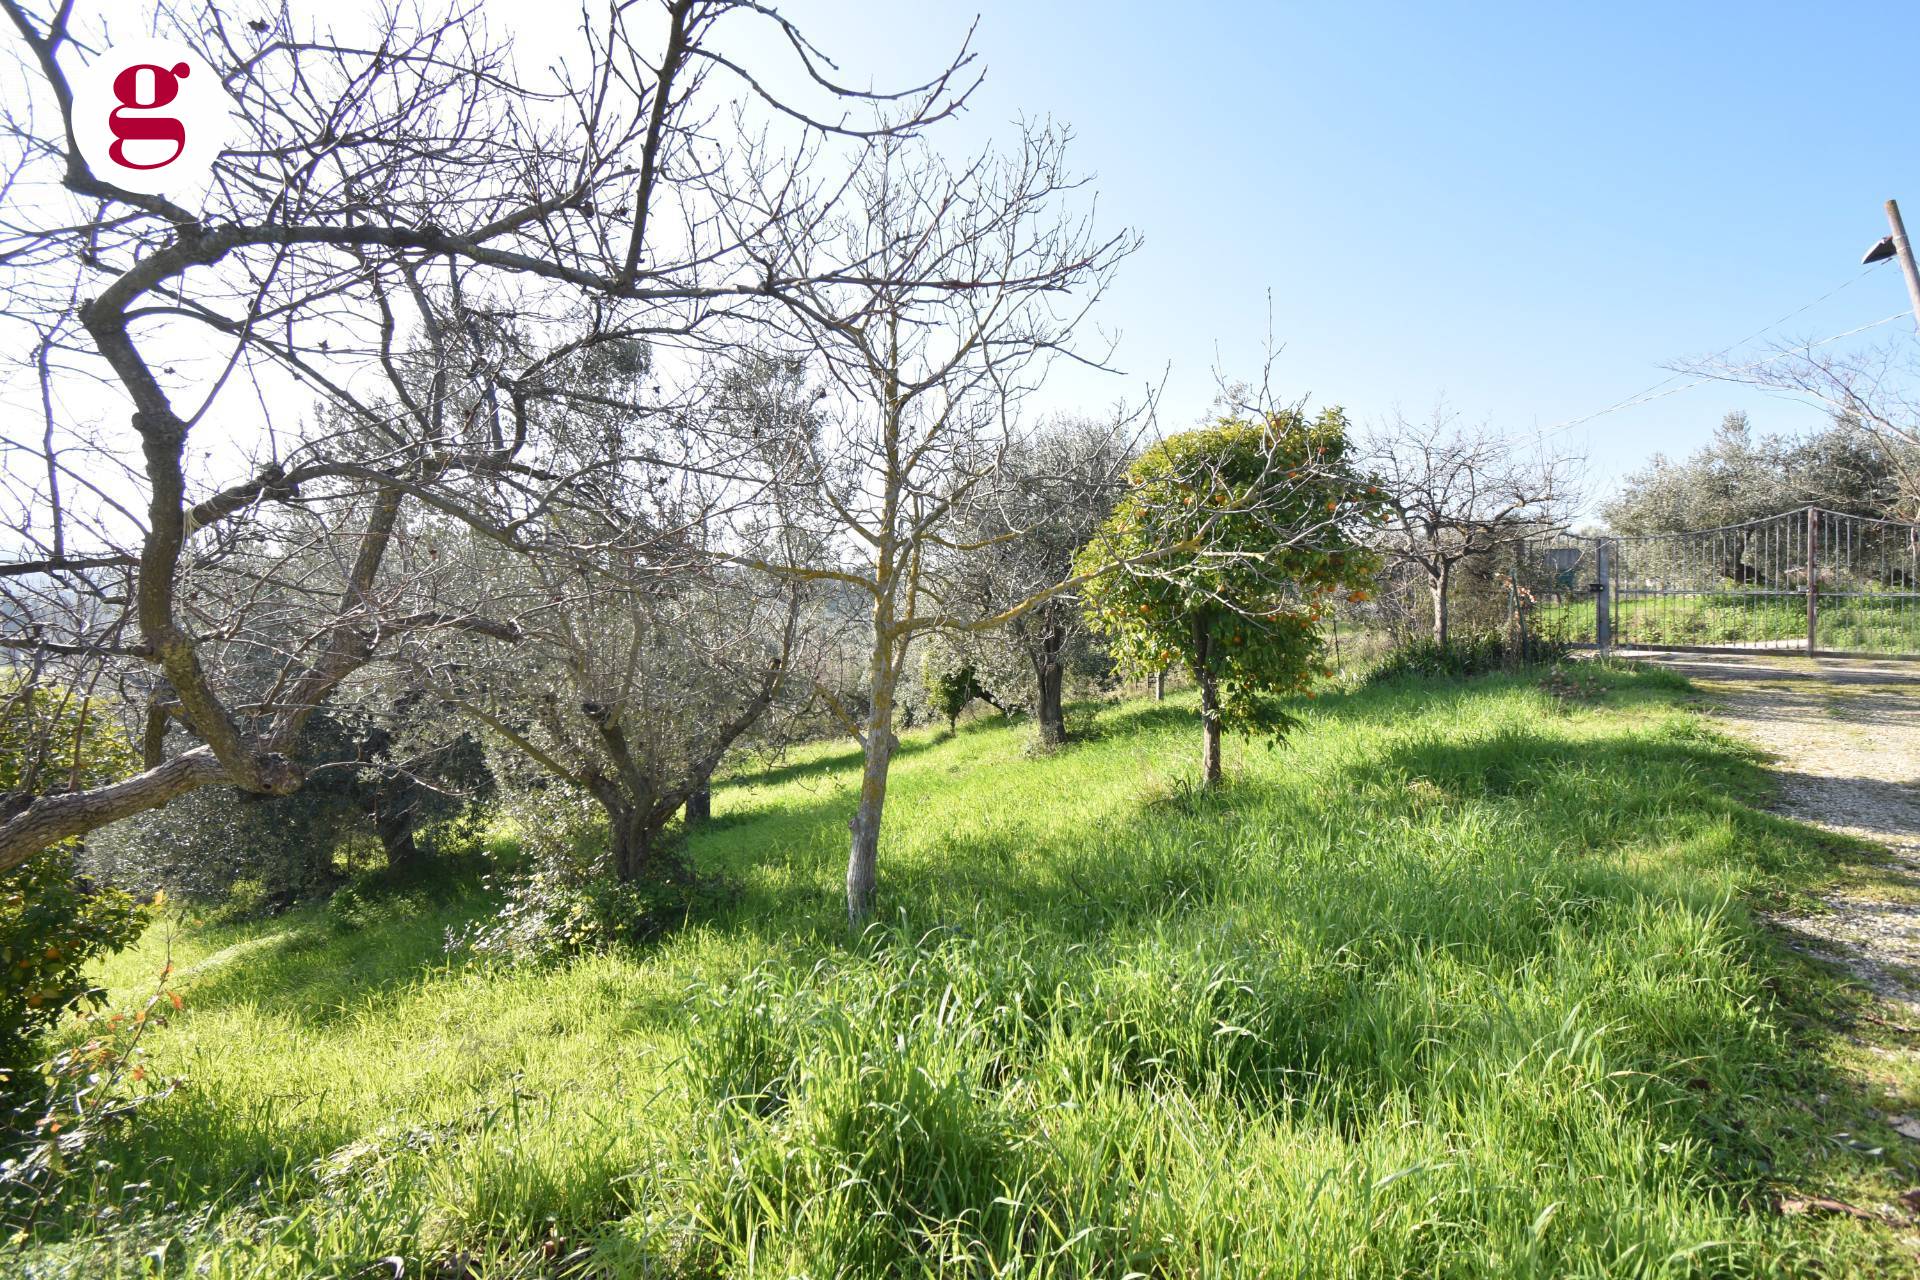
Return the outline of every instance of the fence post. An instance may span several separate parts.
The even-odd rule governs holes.
[[[1596,542],[1596,558],[1597,580],[1595,584],[1596,612],[1596,646],[1603,654],[1610,652],[1613,642],[1610,604],[1611,590],[1611,559],[1608,540],[1600,537]]]
[[[1806,648],[1810,657],[1817,649],[1818,602],[1817,597],[1818,557],[1818,508],[1810,505],[1807,510],[1806,603],[1807,638]]]

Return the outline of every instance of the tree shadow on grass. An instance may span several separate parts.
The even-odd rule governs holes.
[[[1091,728],[1078,738],[1071,738],[1066,745],[1070,748],[1084,742],[1096,742],[1107,738],[1146,733],[1157,733],[1180,728],[1191,728],[1197,733],[1199,726],[1197,705],[1191,697],[1167,702],[1133,702],[1117,705],[1099,702],[1071,703],[1067,709],[1070,726],[1076,713],[1083,715],[1092,714]]]
[[[1831,874],[1835,860],[1869,856],[1865,847],[1755,811],[1743,800],[1763,779],[1752,761],[1713,737],[1651,732],[1598,740],[1512,728],[1459,742],[1432,732],[1396,742],[1341,772],[1333,789],[1248,780],[1174,803],[1143,804],[1090,839],[1061,838],[1042,852],[1018,829],[971,836],[965,848],[940,846],[888,877],[875,936],[848,943],[830,886],[812,883],[808,909],[829,922],[811,939],[855,962],[944,937],[1012,946],[1034,957],[1071,955],[1081,994],[1093,998],[1105,968],[1139,961],[1127,951],[1162,926],[1180,941],[1164,958],[1221,954],[1256,968],[1229,973],[1251,995],[1234,1020],[1246,1039],[1224,1088],[1244,1106],[1261,1108],[1272,1080],[1312,1076],[1332,1081],[1338,1123],[1357,1133],[1393,1091],[1441,1088],[1439,1067],[1453,1051],[1477,1053],[1472,1024],[1423,1023],[1416,1053],[1374,1052],[1415,1004],[1421,966],[1442,955],[1496,992],[1511,975],[1585,966],[1594,1003],[1554,1012],[1610,1030],[1631,1067],[1595,1085],[1611,1106],[1697,1154],[1698,1172],[1756,1205],[1780,1178],[1819,1188],[1870,1169],[1871,1160],[1792,1128],[1799,1104],[1826,1093],[1838,1125],[1884,1129],[1859,1085],[1823,1063],[1814,1026],[1848,1003],[1825,972],[1767,941],[1766,928],[1714,917],[1727,906],[1705,873],[1754,868],[1749,887],[1804,891]],[[1333,858],[1311,874],[1334,878],[1299,894],[1247,884],[1225,850],[1236,821],[1258,810],[1329,807],[1356,800],[1382,824],[1422,821],[1438,805],[1505,834],[1472,857],[1437,859],[1387,898],[1338,880]],[[1713,998],[1714,963],[1660,955],[1649,929],[1695,929],[1731,957],[1734,999]],[[1291,984],[1258,972],[1258,943],[1301,945],[1332,976]],[[1117,1076],[1149,1089],[1174,1059],[1146,1043]],[[1644,963],[1674,965],[1674,989],[1646,977],[1613,985],[1604,974]],[[1349,716],[1393,716],[1397,699],[1377,696],[1335,709]],[[794,919],[743,919],[738,926],[794,941]],[[1335,844],[1362,855],[1370,835],[1358,827]],[[1182,709],[1147,709],[1169,726]],[[1418,863],[1417,841],[1401,854]]]
[[[916,865],[884,867],[880,913],[933,927],[960,916],[1030,917],[1061,938],[1083,938],[1214,900],[1224,891],[1213,859],[1201,855],[1150,868],[1145,876],[1113,872],[1175,824],[1187,841],[1204,844],[1236,810],[1287,802],[1282,783],[1241,778],[1215,791],[1141,795],[1131,815],[1104,825],[1096,841],[1074,840],[1072,849],[1042,847],[1046,838],[1022,823],[933,841]],[[364,929],[337,929],[322,906],[307,908],[268,923],[182,974],[194,1005],[210,1009],[271,999],[276,1012],[315,1026],[403,995],[423,976],[463,963],[447,953],[446,935],[497,906],[491,894],[465,885],[460,893]],[[1717,771],[1730,795],[1753,794],[1754,778],[1713,740],[1574,743],[1552,736],[1507,733],[1461,742],[1442,739],[1436,735],[1398,744],[1353,770],[1350,786],[1368,789],[1389,812],[1408,803],[1395,789],[1419,778],[1452,796],[1550,797],[1576,788],[1590,817],[1580,827],[1597,847],[1643,816],[1649,803],[1633,779],[1676,769]],[[695,864],[740,882],[738,901],[704,918],[714,928],[746,932],[776,944],[843,946],[849,941],[838,880],[851,801],[838,787],[803,801],[787,796],[777,809],[724,811],[688,838]],[[1414,700],[1428,717],[1443,716],[1487,691],[1469,680],[1388,684],[1306,704],[1317,717],[1337,721],[1395,721]],[[1184,731],[1197,725],[1190,704],[1137,703],[1104,711],[1098,737]],[[856,769],[860,751],[851,749],[754,776],[755,783]],[[1660,690],[1637,691],[1630,683],[1602,693],[1608,706],[1671,698]],[[902,744],[908,757],[949,740],[943,733]],[[914,801],[911,782],[892,797],[894,809]],[[985,720],[961,728],[962,735],[1001,727]],[[1727,806],[1750,820],[1768,821],[1728,799]],[[777,861],[781,874],[762,874]]]
[[[716,790],[741,789],[749,790],[777,786],[793,781],[859,769],[863,756],[862,748],[856,743],[849,743],[840,749],[824,752],[805,760],[791,761],[759,768],[742,767],[716,782]],[[951,740],[955,736],[978,732],[984,729],[1000,727],[1006,722],[981,720],[960,725],[956,734],[915,732],[903,738],[895,749],[894,760],[908,758]]]
[[[1243,1019],[1261,1038],[1246,1047],[1245,1104],[1257,1107],[1261,1082],[1304,1071],[1338,1073],[1345,1128],[1358,1129],[1389,1090],[1415,1088],[1440,1036],[1397,1065],[1368,1056],[1395,1008],[1396,988],[1425,955],[1460,957],[1490,976],[1552,968],[1563,949],[1603,929],[1624,946],[1632,937],[1631,899],[1673,899],[1684,891],[1687,858],[1728,862],[1724,844],[1688,853],[1683,836],[1729,825],[1760,869],[1789,889],[1815,884],[1853,846],[1752,810],[1742,800],[1764,781],[1754,764],[1712,737],[1649,733],[1594,740],[1512,727],[1466,739],[1448,738],[1444,713],[1485,686],[1430,684],[1419,689],[1386,687],[1317,703],[1320,717],[1395,722],[1417,696],[1430,730],[1393,740],[1317,788],[1278,778],[1243,778],[1213,793],[1139,800],[1092,831],[1012,823],[924,841],[914,861],[884,866],[878,930],[850,936],[836,882],[849,804],[842,791],[740,814],[691,839],[694,860],[743,875],[742,897],[709,927],[758,939],[803,968],[829,955],[850,965],[934,935],[972,934],[982,946],[1011,946],[1054,958],[1066,973],[1095,976],[1160,927],[1205,958],[1223,938],[1247,958],[1291,940],[1334,977],[1258,990]],[[1753,1015],[1736,1001],[1702,1006],[1674,1028],[1665,1010],[1626,1001],[1604,1011],[1674,1063],[1715,1051],[1704,1089],[1682,1079],[1647,1084],[1650,1094],[1618,1100],[1667,1132],[1703,1140],[1708,1164],[1743,1193],[1760,1185],[1777,1149],[1790,1149],[1792,1177],[1823,1178],[1853,1171],[1858,1156],[1816,1150],[1782,1129],[1783,1098],[1831,1094],[1838,1123],[1868,1132],[1876,1123],[1858,1089],[1821,1065],[1794,1030],[1830,1013],[1831,980],[1789,954],[1763,949],[1747,957],[1780,997],[1761,1017],[1791,1034],[1750,1036],[1737,1024]],[[319,916],[289,922],[266,953],[203,976],[188,991],[194,1006],[267,999],[318,1022],[400,992],[446,960],[438,945],[447,923],[487,908],[478,897],[346,938]],[[1329,829],[1336,853],[1368,854],[1369,832],[1336,824],[1360,810],[1376,825],[1427,822],[1435,808],[1481,810],[1525,856],[1491,876],[1482,862],[1436,860],[1415,892],[1369,901],[1364,872],[1345,873],[1334,863],[1288,873],[1292,850],[1269,850],[1251,877],[1232,844],[1255,816],[1301,810],[1315,820],[1274,829],[1307,833]],[[1149,703],[1112,712],[1113,732],[1147,732],[1193,725],[1191,706]],[[635,1027],[675,1016],[674,1000],[631,1013]],[[857,762],[851,751],[801,766],[816,775]],[[1668,859],[1664,867],[1590,855],[1640,851]],[[205,1115],[199,1142],[229,1142],[215,1115]],[[1610,687],[1600,696],[1614,706],[1637,702],[1633,688]],[[1302,892],[1282,874],[1323,877]],[[1166,1056],[1141,1049],[1140,1072]],[[1400,856],[1417,864],[1421,847],[1410,842]]]
[[[1065,708],[1069,721],[1093,715],[1093,731],[1068,739],[1067,748],[1113,736],[1157,730],[1177,725],[1198,725],[1193,706],[1177,702],[1113,704],[1097,700],[1070,702]],[[795,781],[858,771],[864,755],[858,744],[849,744],[804,760],[735,770],[717,783],[718,788],[750,791]],[[905,732],[893,755],[896,761],[910,758],[954,741],[993,732],[1014,729],[1031,722],[1030,717],[1011,717],[997,713],[960,722],[954,730],[922,728]]]
[[[1177,819],[1190,840],[1203,842],[1238,810],[1283,802],[1286,783],[1241,776],[1212,791],[1180,789],[1157,793],[1144,787],[1130,816],[1103,823],[1098,842],[1072,841],[1090,853],[1040,847],[1047,838],[1015,820],[1003,828],[932,841],[917,866],[883,862],[880,915],[937,927],[943,919],[985,912],[1033,916],[1072,934],[1068,920],[1120,922],[1161,914],[1156,902],[1205,902],[1220,886],[1207,858],[1161,872],[1150,894],[1131,878],[1094,863],[1105,857],[1124,867],[1127,855]],[[1296,703],[1322,721],[1396,723],[1415,705],[1433,728],[1432,735],[1388,750],[1356,771],[1355,783],[1435,774],[1451,778],[1460,793],[1548,794],[1566,784],[1560,775],[1575,761],[1590,774],[1598,762],[1602,778],[1584,777],[1572,785],[1602,787],[1592,807],[1604,811],[1636,773],[1674,767],[1721,767],[1726,747],[1712,738],[1672,743],[1635,739],[1597,753],[1550,734],[1453,742],[1439,736],[1453,711],[1486,696],[1490,682],[1409,680]],[[844,907],[837,882],[851,800],[842,792],[774,812],[736,813],[728,825],[724,861],[745,874],[772,852],[786,860],[779,883],[750,894],[729,925],[771,937],[793,937],[796,926],[813,943],[845,938]],[[1067,744],[1068,753],[1106,738],[1198,730],[1194,709],[1188,700],[1104,708],[1092,739]],[[1643,689],[1632,675],[1619,675],[1594,695],[1611,709],[1673,702],[1671,681]],[[1514,692],[1534,689],[1539,674],[1493,678]],[[914,802],[898,787],[889,800],[890,813]],[[1406,796],[1381,794],[1390,808],[1405,808]],[[859,762],[856,749],[838,757],[849,769]]]
[[[179,986],[194,1007],[211,1009],[258,1004],[311,1025],[322,1025],[347,1013],[399,995],[429,973],[459,964],[448,956],[447,935],[496,907],[495,898],[476,886],[465,886],[460,897],[399,912],[370,926],[343,930],[332,923],[323,904],[306,907],[249,928],[244,937],[179,972]]]

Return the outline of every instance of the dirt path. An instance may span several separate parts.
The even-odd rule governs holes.
[[[1802,936],[1808,946],[1840,962],[1878,993],[1920,1008],[1920,664],[1863,660],[1821,660],[1775,655],[1667,654],[1631,654],[1685,674],[1714,700],[1716,717],[1733,732],[1773,755],[1779,786],[1778,810],[1787,816],[1880,844],[1893,855],[1884,877],[1825,896],[1826,911],[1779,921]]]

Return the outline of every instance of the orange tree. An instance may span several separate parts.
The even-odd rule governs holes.
[[[1145,452],[1128,471],[1128,490],[1078,557],[1086,614],[1123,673],[1139,679],[1176,662],[1186,665],[1200,691],[1205,785],[1220,782],[1222,724],[1279,735],[1295,723],[1276,699],[1306,690],[1315,676],[1327,674],[1320,626],[1338,595],[1364,600],[1378,563],[1363,537],[1384,505],[1381,492],[1350,462],[1347,419],[1339,409],[1327,409],[1311,420],[1295,409],[1227,419],[1169,438]]]
[[[149,915],[128,894],[88,883],[74,868],[77,842],[69,840],[45,849],[0,876],[0,1096],[8,1093],[9,1074],[29,1058],[35,1036],[55,1024],[68,1009],[104,999],[87,970],[94,957],[129,945],[147,924]],[[73,688],[34,680],[21,672],[0,668],[0,817],[37,792],[102,785],[139,771],[139,758],[106,704]]]

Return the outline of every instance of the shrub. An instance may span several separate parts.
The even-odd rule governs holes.
[[[1500,633],[1489,631],[1469,636],[1455,636],[1444,642],[1426,638],[1409,641],[1391,652],[1368,674],[1371,681],[1382,682],[1408,676],[1463,678],[1491,673],[1503,669],[1507,647]]]
[[[577,955],[644,943],[692,917],[710,914],[731,899],[731,890],[719,880],[621,882],[606,874],[573,878],[548,865],[490,882],[502,898],[496,911],[449,936],[449,950],[464,950],[477,957],[507,963],[547,963]]]
[[[101,994],[84,975],[92,958],[131,943],[145,927],[146,915],[130,896],[95,886],[77,873],[75,861],[80,845],[70,841],[40,852],[0,878],[0,1017],[0,1075],[24,1062],[33,1038],[78,1004],[101,1001]],[[109,782],[136,771],[139,763],[105,701],[69,688],[40,682],[23,672],[0,670],[0,800],[30,796],[55,783],[79,788]]]
[[[86,971],[93,958],[131,944],[145,928],[150,913],[126,893],[97,887],[74,873],[71,850],[55,847],[38,854],[0,880],[0,961],[7,975],[0,994],[0,1074],[24,1064],[34,1038],[76,1005],[104,1003],[104,992],[90,981]]]
[[[183,1008],[182,998],[168,986],[173,970],[169,962],[143,1006],[131,1013],[84,1010],[76,1020],[74,1035],[62,1037],[49,1056],[0,1099],[9,1106],[0,1122],[0,1230],[27,1233],[44,1210],[51,1207],[69,1176],[86,1171],[96,1178],[113,1164],[112,1160],[89,1161],[83,1158],[110,1129],[122,1123],[138,1108],[168,1096],[180,1081],[149,1076],[142,1038],[152,1027],[165,1024],[168,1011]]]
[[[137,889],[165,888],[172,895],[228,904],[228,915],[238,918],[242,901],[252,914],[279,914],[297,903],[329,896],[344,882],[343,869],[370,854],[397,872],[430,860],[472,835],[461,828],[493,785],[477,740],[465,735],[438,746],[421,746],[381,725],[322,712],[309,722],[308,742],[316,757],[340,766],[318,769],[294,795],[268,798],[225,786],[204,788],[98,833],[90,842],[86,868],[100,878]]]
[[[1409,641],[1392,651],[1366,675],[1367,683],[1378,683],[1406,677],[1470,678],[1526,665],[1549,665],[1565,659],[1571,647],[1565,643],[1536,636],[1528,636],[1523,650],[1517,650],[1501,632],[1490,630],[1467,636],[1454,636],[1444,643],[1425,638]]]
[[[520,834],[520,864],[508,873],[488,878],[487,885],[501,897],[498,910],[448,935],[449,950],[466,951],[480,958],[509,963],[544,963],[574,955],[644,942],[693,915],[705,914],[724,902],[729,893],[722,884],[682,876],[621,883],[611,874],[609,842],[602,812],[575,789],[557,783],[506,792],[505,814]],[[343,911],[357,910],[363,896],[357,893]]]
[[[958,717],[971,701],[978,699],[988,703],[1005,714],[1006,708],[979,682],[977,669],[971,662],[963,662],[938,672],[929,672],[928,686],[929,704],[935,713],[946,720],[950,732],[956,728]]]

